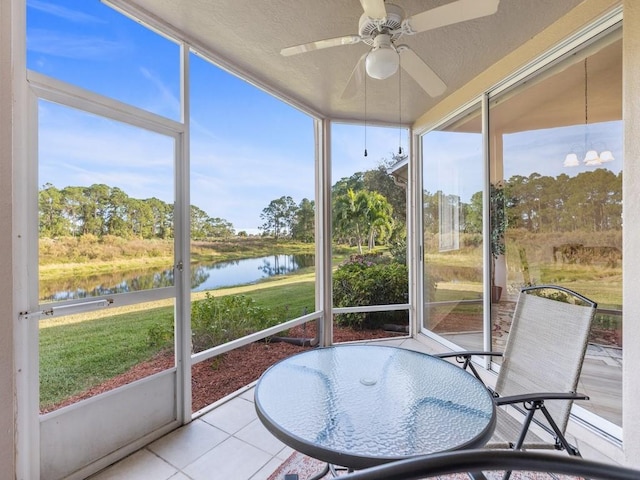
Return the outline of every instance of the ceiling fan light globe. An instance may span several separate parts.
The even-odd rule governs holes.
[[[373,49],[367,56],[365,62],[366,71],[369,76],[376,79],[386,79],[393,75],[397,72],[399,64],[399,55],[392,47],[380,46]]]

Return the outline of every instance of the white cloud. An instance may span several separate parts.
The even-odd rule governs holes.
[[[345,177],[349,177],[354,173],[378,168],[381,163],[382,159],[391,160],[393,155],[397,153],[400,141],[402,143],[403,152],[407,152],[407,130],[395,128],[367,126],[365,142],[365,130],[363,126],[336,124],[332,130],[332,179],[333,183]],[[363,156],[366,145],[367,157]]]
[[[66,108],[41,102],[41,117],[39,133],[39,184],[50,183],[61,189],[66,186],[86,186],[96,183],[103,183],[121,188],[130,196],[136,198],[158,197],[164,201],[174,201],[173,176],[174,152],[173,139],[133,127]]]
[[[314,153],[309,151],[306,159],[301,155],[292,157],[278,151],[277,144],[261,146],[230,141],[224,143],[211,141],[200,136],[194,143],[191,150],[191,203],[201,208],[211,216],[221,217],[232,222],[237,230],[248,230],[257,228],[262,222],[259,217],[263,209],[273,200],[289,194],[297,204],[304,198],[314,199]]]
[[[122,57],[127,51],[126,45],[122,43],[94,36],[82,35],[62,34],[56,31],[37,29],[34,28],[29,30],[27,41],[28,50],[33,53],[48,55],[65,58],[85,60],[94,62],[99,61],[107,61],[115,60]]]
[[[49,2],[38,0],[27,0],[27,7],[71,22],[88,24],[91,23],[107,23],[98,17],[86,13],[78,10],[71,9]]]
[[[180,111],[180,99],[176,97],[174,91],[157,75],[155,73],[144,67],[140,67],[140,72],[142,73],[143,77],[147,79],[155,89],[154,94],[149,96],[154,102],[154,106],[147,106],[148,110],[155,112],[169,112],[171,113]]]

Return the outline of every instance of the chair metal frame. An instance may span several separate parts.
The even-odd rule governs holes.
[[[580,456],[579,450],[568,442],[564,434],[568,418],[568,414],[571,404],[575,400],[589,400],[587,395],[575,392],[585,353],[589,328],[597,308],[597,303],[570,289],[554,285],[539,285],[541,286],[526,287],[521,290],[513,320],[512,327],[518,320],[529,321],[530,312],[519,317],[521,309],[527,308],[523,295],[530,295],[544,296],[538,294],[544,290],[552,290],[573,297],[575,306],[585,306],[590,310],[580,310],[581,315],[580,322],[585,322],[576,341],[581,342],[583,350],[576,360],[577,364],[571,367],[576,369],[572,390],[564,392],[541,392],[521,393],[513,395],[500,396],[500,392],[488,387],[494,397],[497,406],[511,405],[525,416],[519,436],[513,442],[509,441],[509,448],[517,450],[526,448],[525,439],[533,422],[555,437],[555,443],[547,448],[563,449],[573,456]],[[483,381],[479,373],[471,361],[473,356],[482,356],[503,357],[509,354],[513,359],[519,352],[510,350],[510,343],[512,329],[504,352],[467,351],[446,353],[437,355],[441,358],[455,357],[456,361],[461,364],[462,368],[470,370],[479,380]],[[557,400],[569,401],[565,418],[561,422],[562,428],[557,424],[544,402]],[[498,376],[497,386],[503,384],[505,380],[500,378],[506,370],[506,358]],[[537,411],[541,412],[547,422],[546,424],[534,416]],[[557,302],[560,300],[545,298],[550,302]]]
[[[346,476],[350,480],[413,480],[431,478],[442,475],[473,472],[469,474],[474,480],[487,480],[483,471],[510,471],[537,472],[576,476],[593,480],[637,480],[640,476],[640,470],[614,464],[587,460],[580,457],[560,455],[554,453],[511,450],[472,449],[472,450],[449,452],[411,458],[357,471]]]

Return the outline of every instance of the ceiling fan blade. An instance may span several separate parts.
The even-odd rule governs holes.
[[[365,69],[365,59],[369,52],[362,55],[356,64],[353,70],[341,96],[341,98],[346,100],[354,97],[359,90],[361,86],[364,83],[366,74]]]
[[[405,45],[401,45],[397,47],[400,56],[400,65],[421,87],[428,94],[432,97],[436,97],[442,95],[446,89],[446,85],[437,75],[415,52]]]
[[[500,0],[459,0],[442,6],[411,16],[405,20],[413,33],[417,33],[489,15],[496,13]]]
[[[382,19],[386,18],[387,14],[386,9],[384,4],[384,0],[360,0],[363,9],[365,14],[370,18],[375,19]]]
[[[280,53],[284,56],[289,56],[307,52],[336,46],[353,44],[361,42],[361,37],[358,35],[349,35],[347,36],[339,37],[321,40],[299,45],[283,48]]]

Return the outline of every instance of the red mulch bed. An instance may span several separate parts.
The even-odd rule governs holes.
[[[268,342],[263,341],[257,342],[194,365],[192,369],[192,411],[197,411],[232,393],[258,379],[262,372],[275,362],[309,348],[272,340]],[[174,363],[173,352],[165,352],[157,355],[149,361],[138,364],[129,371],[55,405],[43,409],[42,413],[52,411],[173,367]],[[381,330],[357,330],[334,326],[334,343],[377,338],[386,338],[399,335]],[[449,314],[438,330],[450,332],[468,329],[477,318],[458,314]],[[619,331],[593,329],[589,341],[600,344],[621,346],[621,336]],[[289,337],[302,338],[315,336],[315,322],[310,322],[305,326],[295,327],[288,332]]]
[[[259,378],[263,371],[279,360],[313,347],[296,345],[280,341],[256,342],[194,365],[192,369],[192,411],[197,411],[234,392]],[[138,364],[128,371],[86,391],[43,409],[41,413],[46,413],[91,397],[173,367],[174,363],[173,352],[165,352],[157,355],[149,361]],[[381,330],[355,330],[348,328],[334,327],[334,343],[349,341],[389,337],[399,335]],[[299,338],[315,336],[315,323],[311,322],[305,327],[296,327],[289,330],[288,336]]]

